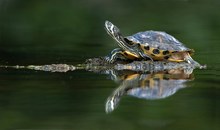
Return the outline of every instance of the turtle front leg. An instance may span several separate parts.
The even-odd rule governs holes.
[[[110,54],[104,57],[105,60],[109,63],[114,63],[117,59],[126,60],[127,59],[124,55],[124,50],[121,49],[121,48],[117,48],[113,50],[112,50]]]
[[[149,60],[154,61],[152,58],[143,52],[139,52],[139,53],[144,60],[148,60],[151,59]]]
[[[149,58],[152,62],[153,61],[152,57],[148,56],[150,55],[145,54],[143,50],[142,50],[140,46],[142,46],[138,43],[133,45],[132,44],[132,48],[134,48],[143,60],[149,60]]]

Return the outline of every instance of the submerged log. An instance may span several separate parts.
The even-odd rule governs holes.
[[[126,70],[142,72],[157,72],[161,71],[178,70],[183,70],[187,73],[192,73],[193,70],[199,67],[193,66],[193,65],[186,62],[178,62],[160,61],[140,61],[126,62],[122,62],[122,61],[112,64],[107,63],[104,59],[105,58],[99,57],[101,58],[95,58],[87,59],[84,64],[82,64],[86,70],[93,71],[95,72],[100,71],[100,72],[107,69],[112,69],[120,71],[121,70]],[[207,66],[202,66],[198,68],[201,69],[205,69],[206,67]]]
[[[196,67],[186,62],[182,62],[178,63],[179,62],[158,61],[138,61],[128,62],[120,61],[113,64],[111,64],[105,61],[103,57],[98,57],[100,58],[93,58],[87,59],[84,63],[76,65],[60,64],[42,65],[38,65],[18,66],[20,65],[12,66],[0,66],[1,67],[8,68],[25,69],[29,69],[42,71],[57,72],[65,72],[70,71],[79,70],[83,69],[89,71],[105,73],[105,70],[112,70],[121,71],[125,70],[141,72],[155,72],[164,71],[179,70],[183,70],[187,73],[192,73],[192,72]],[[202,66],[198,69],[202,69],[206,68],[206,66]]]

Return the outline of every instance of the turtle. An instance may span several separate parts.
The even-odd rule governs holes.
[[[169,34],[165,32],[161,31],[154,31],[152,30],[139,32],[130,36],[128,36],[124,37],[121,33],[118,27],[113,24],[109,21],[105,21],[105,27],[104,27],[107,32],[118,44],[119,48],[112,50],[110,54],[104,57],[105,60],[110,63],[115,63],[118,59],[123,60],[133,60],[131,61],[140,60],[162,61],[165,60],[165,61],[178,62],[184,62],[184,61],[189,63],[196,67],[201,67],[201,65],[197,62],[193,60],[191,56],[194,52],[194,50],[186,47],[185,45]]]

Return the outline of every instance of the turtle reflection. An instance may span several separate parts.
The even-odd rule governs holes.
[[[113,111],[119,104],[119,102],[123,95],[127,95],[132,96],[143,99],[147,99],[151,100],[158,99],[162,99],[170,96],[176,93],[179,89],[187,87],[186,86],[186,82],[194,79],[193,74],[185,73],[184,74],[184,70],[172,70],[168,71],[158,72],[151,74],[141,74],[137,72],[128,71],[123,73],[110,70],[111,75],[112,79],[116,81],[120,84],[118,88],[116,88],[113,92],[108,98],[106,102],[106,112],[109,113]]]

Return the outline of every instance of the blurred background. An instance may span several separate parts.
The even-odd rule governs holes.
[[[220,31],[220,16],[219,9],[220,1],[216,0],[148,0],[130,1],[122,0],[118,1],[114,0],[65,0],[61,1],[57,0],[37,0],[0,0],[0,7],[0,62],[3,64],[41,64],[59,62],[66,62],[70,63],[76,61],[83,61],[85,58],[105,55],[118,45],[108,36],[103,27],[105,20],[109,20],[118,26],[124,35],[130,35],[140,31],[151,30],[159,30],[164,31],[173,35],[188,47],[196,50],[196,56],[208,51],[216,52],[219,50],[218,39]]]
[[[137,98],[126,97],[117,111],[107,116],[104,111],[104,104],[107,97],[117,85],[113,81],[107,80],[105,75],[99,75],[83,71],[70,72],[66,73],[51,73],[20,70],[10,70],[0,69],[0,129],[101,129],[125,129],[129,130],[142,129],[169,129],[217,130],[219,127],[219,100],[220,96],[219,85],[219,67],[220,62],[219,58],[220,42],[220,14],[219,10],[220,4],[220,0],[139,0],[137,1],[119,0],[30,0],[0,0],[0,65],[27,65],[32,64],[37,65],[57,63],[75,64],[82,63],[85,59],[107,55],[111,50],[117,47],[117,45],[112,38],[108,36],[104,29],[104,21],[108,20],[117,25],[125,36],[133,34],[140,31],[151,30],[155,30],[164,31],[172,35],[185,44],[186,46],[195,50],[194,59],[203,64],[207,64],[209,68],[205,71],[199,70],[195,70],[195,81],[188,84],[195,87],[188,88],[165,100],[153,101],[138,100]]]

